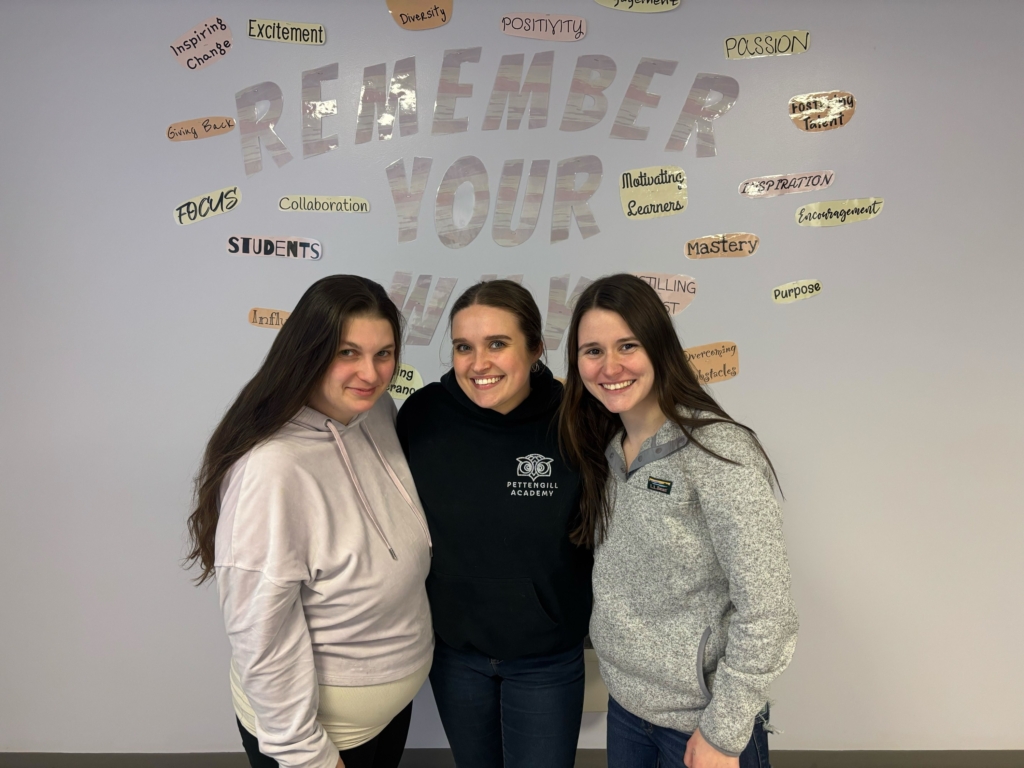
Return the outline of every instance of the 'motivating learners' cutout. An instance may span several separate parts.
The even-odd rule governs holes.
[[[258,327],[271,329],[275,330],[279,329],[290,316],[289,311],[255,307],[250,309],[247,317],[249,324]]]
[[[292,259],[305,260],[319,260],[322,256],[322,247],[320,242],[312,239],[296,237],[249,236],[233,235],[227,239],[227,253],[238,255],[265,256],[275,256]]]
[[[729,340],[690,348],[684,349],[685,356],[698,379],[703,384],[712,384],[735,377],[739,371],[739,359],[737,345]]]
[[[694,239],[686,242],[686,255],[688,259],[702,259],[732,257],[744,257],[754,254],[759,246],[759,237],[753,233],[738,233],[718,234]]]
[[[818,132],[837,129],[849,123],[856,111],[856,100],[852,93],[842,91],[812,93],[795,96],[789,101],[789,115],[795,126],[804,132]]]
[[[884,203],[884,198],[862,198],[855,199],[821,202],[809,204],[798,209],[795,214],[796,223],[801,226],[814,227],[829,227],[872,219],[881,213]]]
[[[697,283],[694,278],[679,274],[653,273],[634,272],[633,274],[651,285],[658,294],[670,316],[679,315],[693,300],[697,290]]]
[[[170,47],[177,63],[190,70],[199,70],[220,59],[231,50],[232,34],[227,24],[219,17],[210,17],[197,25],[173,42]]]
[[[677,166],[654,166],[624,172],[620,177],[620,198],[624,214],[630,219],[647,219],[677,214],[685,210],[687,203],[687,192],[686,177],[683,169]]]
[[[773,289],[772,297],[774,303],[781,304],[786,304],[810,298],[819,295],[822,289],[821,281],[813,279],[807,279],[793,282],[781,285]]]

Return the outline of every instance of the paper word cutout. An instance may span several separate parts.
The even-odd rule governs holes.
[[[796,301],[807,299],[817,295],[821,292],[822,288],[821,282],[817,280],[809,279],[784,284],[773,289],[773,299],[774,303],[783,304],[792,303]]]
[[[448,23],[452,15],[452,0],[387,0],[387,6],[392,18],[399,27],[409,30],[424,30],[436,28]]]
[[[178,63],[190,70],[202,69],[225,55],[231,49],[232,35],[231,30],[220,17],[212,17],[205,20],[173,42],[170,47]]]
[[[167,130],[167,138],[172,141],[188,141],[220,135],[231,132],[236,124],[235,118],[220,116],[200,118],[171,124]]]
[[[263,308],[252,308],[248,314],[248,321],[250,325],[278,330],[290,316],[290,312],[282,310],[278,310]]]
[[[843,91],[834,91],[799,95],[792,98],[789,103],[789,114],[793,122],[800,130],[808,132],[824,131],[839,128],[849,122],[855,112],[856,102],[853,94]]]
[[[424,386],[424,384],[421,374],[413,366],[406,364],[401,364],[387,390],[392,397],[396,400],[405,400],[409,396]]]
[[[810,42],[810,31],[791,30],[766,33],[758,33],[726,38],[724,42],[726,59],[745,59],[770,56],[782,56],[802,53],[808,50]]]
[[[623,210],[628,219],[646,219],[671,215],[684,211],[687,204],[687,189],[685,173],[682,168],[675,166],[655,166],[646,168],[631,170],[622,174],[620,178],[620,198]]]
[[[565,15],[515,13],[502,16],[501,23],[501,31],[505,34],[512,36],[560,42],[570,42],[582,39],[586,33],[586,20],[581,17]]]
[[[319,260],[322,255],[322,247],[319,241],[300,237],[259,237],[233,235],[227,239],[227,251],[232,254],[262,256],[276,256],[288,258],[312,260]]]
[[[195,197],[184,202],[175,208],[174,215],[176,222],[180,225],[186,225],[231,211],[236,207],[241,198],[241,194],[237,186],[233,186]]]
[[[309,45],[325,45],[325,30],[322,24],[305,23],[260,19],[248,19],[248,37],[252,39],[285,42]]]
[[[362,198],[349,196],[286,196],[279,199],[279,210],[286,211],[348,212],[367,213],[370,209],[369,202]]]
[[[633,272],[634,275],[647,282],[656,290],[670,316],[678,315],[691,303],[695,296],[697,289],[697,284],[694,278],[684,275],[674,274]]]
[[[759,236],[748,233],[731,233],[727,234],[718,234],[694,239],[687,242],[686,247],[686,255],[688,259],[701,259],[731,257],[742,257],[753,255],[759,247]]]
[[[625,11],[644,13],[653,13],[673,10],[679,6],[681,0],[594,0],[600,5],[604,7]]]
[[[796,223],[802,226],[819,227],[827,227],[868,220],[873,218],[881,212],[884,202],[884,198],[864,198],[856,199],[822,202],[810,204],[797,210],[795,216]]]
[[[834,179],[834,171],[815,171],[803,173],[752,178],[741,183],[738,190],[740,195],[753,198],[764,198],[800,192],[815,191],[827,188],[831,185]]]
[[[684,353],[687,360],[699,381],[703,384],[709,384],[735,377],[739,371],[739,360],[737,344],[730,341],[725,341],[684,349]]]

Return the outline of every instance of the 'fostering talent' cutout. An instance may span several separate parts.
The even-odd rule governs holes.
[[[173,42],[170,46],[177,62],[188,69],[193,70],[201,69],[218,60],[230,51],[232,40],[232,33],[227,24],[219,17],[212,17],[205,20]]]
[[[769,56],[782,56],[802,53],[808,50],[810,41],[810,31],[796,30],[789,30],[764,33],[756,33],[726,38],[724,42],[726,59],[745,59]]]
[[[234,130],[236,122],[232,117],[214,116],[173,123],[167,128],[167,136],[169,140],[178,142],[195,140],[224,134]]]
[[[718,234],[694,239],[687,242],[686,247],[686,256],[690,259],[702,259],[728,257],[744,257],[754,254],[759,246],[759,236],[748,233],[730,233],[726,234]]]
[[[290,315],[289,311],[269,309],[265,308],[251,308],[248,314],[248,321],[250,325],[277,330],[283,325]]]
[[[793,174],[759,177],[746,180],[740,184],[738,191],[740,195],[753,198],[764,198],[800,192],[815,191],[827,188],[834,182],[834,171],[828,170]]]
[[[620,177],[620,198],[623,211],[629,219],[646,219],[671,215],[684,211],[687,204],[687,189],[685,173],[682,168],[675,166],[654,166],[624,172]]]
[[[175,221],[180,225],[186,225],[233,210],[241,199],[241,194],[237,186],[233,186],[195,197],[180,204],[174,210]]]
[[[306,238],[293,237],[248,236],[234,235],[227,238],[227,253],[241,255],[264,256],[275,256],[287,258],[309,260],[319,260],[322,255],[322,247],[319,241]]]
[[[388,388],[389,394],[396,400],[404,400],[424,386],[424,383],[421,375],[416,368],[410,365],[402,363],[396,372],[395,376]]]
[[[248,37],[252,39],[284,42],[308,45],[325,45],[325,30],[322,24],[294,22],[262,19],[248,19]]]
[[[570,42],[582,39],[586,33],[586,20],[576,16],[535,13],[514,13],[505,15],[501,19],[501,31],[505,34],[512,36],[560,42]]]
[[[795,216],[796,223],[802,226],[819,227],[828,227],[872,219],[881,212],[884,202],[884,198],[862,198],[814,203],[800,208],[796,211]]]
[[[837,129],[851,121],[856,109],[856,99],[851,93],[843,91],[833,91],[796,95],[789,101],[789,115],[795,126],[806,132],[816,132]]]
[[[387,0],[387,6],[393,19],[402,29],[413,30],[424,30],[436,28],[448,23],[452,14],[452,0]]]
[[[691,303],[695,296],[697,289],[696,279],[685,275],[675,274],[633,272],[634,275],[647,282],[656,290],[670,316],[678,315]]]
[[[737,345],[729,340],[715,343],[684,349],[685,356],[698,379],[703,384],[710,384],[736,377],[739,371],[739,359]]]
[[[363,198],[348,196],[300,196],[293,195],[280,198],[279,203],[279,210],[286,211],[344,212],[367,213],[370,209],[369,202]]]
[[[600,5],[609,8],[625,11],[644,13],[651,13],[667,11],[671,11],[679,6],[680,0],[594,0]]]
[[[822,290],[822,286],[820,281],[812,279],[807,279],[784,284],[773,289],[773,303],[786,304],[810,298],[819,294]]]

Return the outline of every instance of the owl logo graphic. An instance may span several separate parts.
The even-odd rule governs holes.
[[[518,464],[517,474],[535,480],[539,477],[550,477],[552,458],[548,458],[536,453],[532,453],[526,456],[517,458]]]

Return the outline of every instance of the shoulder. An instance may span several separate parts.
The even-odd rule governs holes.
[[[701,426],[692,431],[693,437],[704,447],[718,455],[745,466],[766,466],[765,458],[750,432],[746,429],[734,423],[723,421]],[[701,461],[709,460],[720,463],[719,459],[709,455],[694,445],[689,453],[694,460]],[[709,412],[696,412],[692,415],[697,418],[720,418],[714,414]]]
[[[443,400],[450,397],[442,385],[438,382],[433,382],[421,388],[407,398],[398,412],[398,422],[407,421],[411,418],[421,418],[428,413]]]

